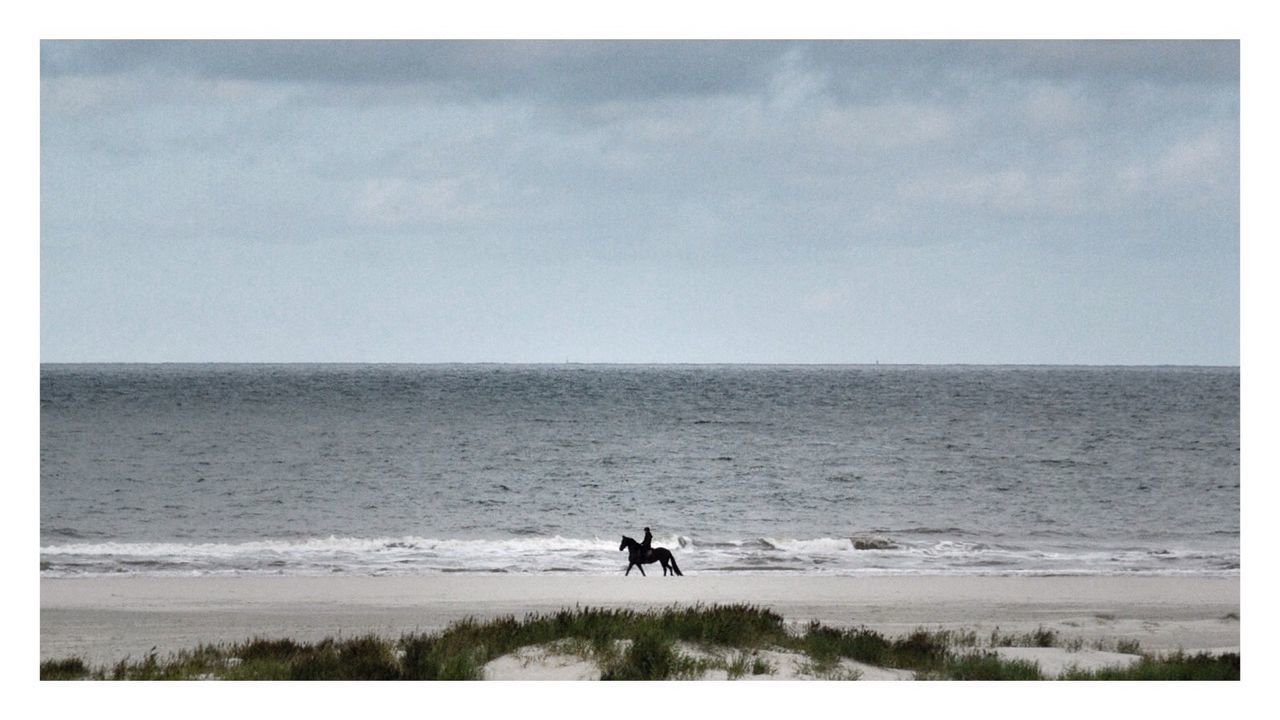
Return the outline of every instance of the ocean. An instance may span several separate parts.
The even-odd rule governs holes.
[[[627,564],[619,540],[652,527],[656,545],[670,547],[686,575],[724,573],[1018,575],[1239,575],[1239,369],[1194,367],[397,365],[43,365],[40,376],[40,570],[42,577],[496,573],[619,574]]]

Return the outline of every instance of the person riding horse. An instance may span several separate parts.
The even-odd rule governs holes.
[[[619,546],[619,551],[627,550],[629,554],[629,559],[625,574],[629,575],[632,566],[640,570],[641,575],[645,574],[642,564],[660,563],[663,569],[663,576],[670,575],[679,576],[683,575],[673,555],[668,549],[661,547],[653,547],[645,548],[644,544],[624,535]],[[645,543],[651,543],[652,535],[648,528],[646,528]]]

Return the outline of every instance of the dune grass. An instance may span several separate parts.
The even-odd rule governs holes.
[[[1041,674],[1038,664],[1030,661],[1005,659],[990,651],[973,651],[965,653],[949,655],[938,670],[927,670],[917,675],[917,679],[1001,681],[1034,680],[1047,679]]]
[[[1072,669],[1064,673],[1061,679],[1070,680],[1150,680],[1163,681],[1174,680],[1207,681],[1240,680],[1240,655],[1235,653],[1213,654],[1205,653],[1187,654],[1180,651],[1162,655],[1145,655],[1135,664],[1129,667],[1107,668],[1090,671]]]
[[[981,648],[973,633],[921,630],[893,639],[865,627],[833,628],[814,622],[799,630],[789,629],[780,615],[766,608],[738,604],[682,607],[646,611],[592,608],[565,609],[554,613],[456,622],[441,632],[406,634],[395,640],[371,635],[307,643],[286,639],[254,638],[242,643],[200,646],[160,660],[153,651],[140,660],[127,659],[109,667],[91,668],[77,657],[45,662],[40,667],[41,680],[97,679],[102,680],[482,680],[486,663],[527,646],[546,646],[594,661],[605,680],[655,680],[698,679],[712,670],[723,670],[730,679],[773,674],[777,670],[757,654],[764,649],[801,653],[806,674],[825,679],[854,679],[860,674],[844,661],[912,671],[918,679],[991,680],[1044,680],[1036,663],[1006,659]],[[1173,655],[1164,657],[1146,656],[1131,669],[1065,673],[1062,679],[1239,679],[1239,655]],[[992,643],[1052,646],[1063,642],[1054,632],[1042,630],[1023,636],[992,635]],[[709,651],[695,656],[682,652],[681,643]]]
[[[90,670],[80,658],[69,658],[62,660],[43,662],[40,667],[40,679],[45,680],[69,680],[82,679],[90,675]]]

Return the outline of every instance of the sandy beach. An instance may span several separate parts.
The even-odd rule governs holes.
[[[1066,637],[1095,641],[1137,640],[1143,650],[1238,650],[1240,645],[1240,583],[1238,578],[1159,577],[810,577],[756,575],[664,577],[439,575],[407,577],[243,577],[41,579],[41,660],[78,656],[92,664],[107,664],[126,657],[140,658],[153,649],[162,655],[204,643],[235,642],[254,637],[288,637],[303,641],[375,633],[395,637],[406,632],[439,630],[457,619],[545,612],[573,606],[650,608],[675,604],[746,603],[769,607],[798,625],[814,620],[833,626],[864,625],[892,636],[920,628],[973,629],[983,636],[997,627],[1006,632],[1025,632],[1046,626]]]

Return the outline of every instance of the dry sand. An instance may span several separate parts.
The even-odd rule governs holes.
[[[566,607],[659,607],[675,604],[743,602],[771,608],[799,625],[812,620],[835,626],[864,625],[890,635],[904,634],[918,627],[974,630],[985,638],[995,628],[1012,633],[1047,627],[1064,637],[1095,641],[1137,640],[1143,650],[1239,650],[1240,583],[1238,578],[1122,577],[813,577],[755,575],[666,577],[442,575],[417,577],[98,578],[41,580],[41,660],[77,656],[93,664],[107,664],[128,656],[140,658],[154,648],[161,656],[202,643],[237,642],[253,637],[288,637],[303,641],[375,633],[396,637],[405,632],[438,630],[457,619],[554,611]],[[1125,659],[1083,654],[1066,659],[1041,652],[1034,658],[1046,668],[1067,659],[1087,664]],[[519,677],[518,666],[546,669],[517,656],[490,675]],[[569,678],[590,672],[566,658],[553,659]]]

